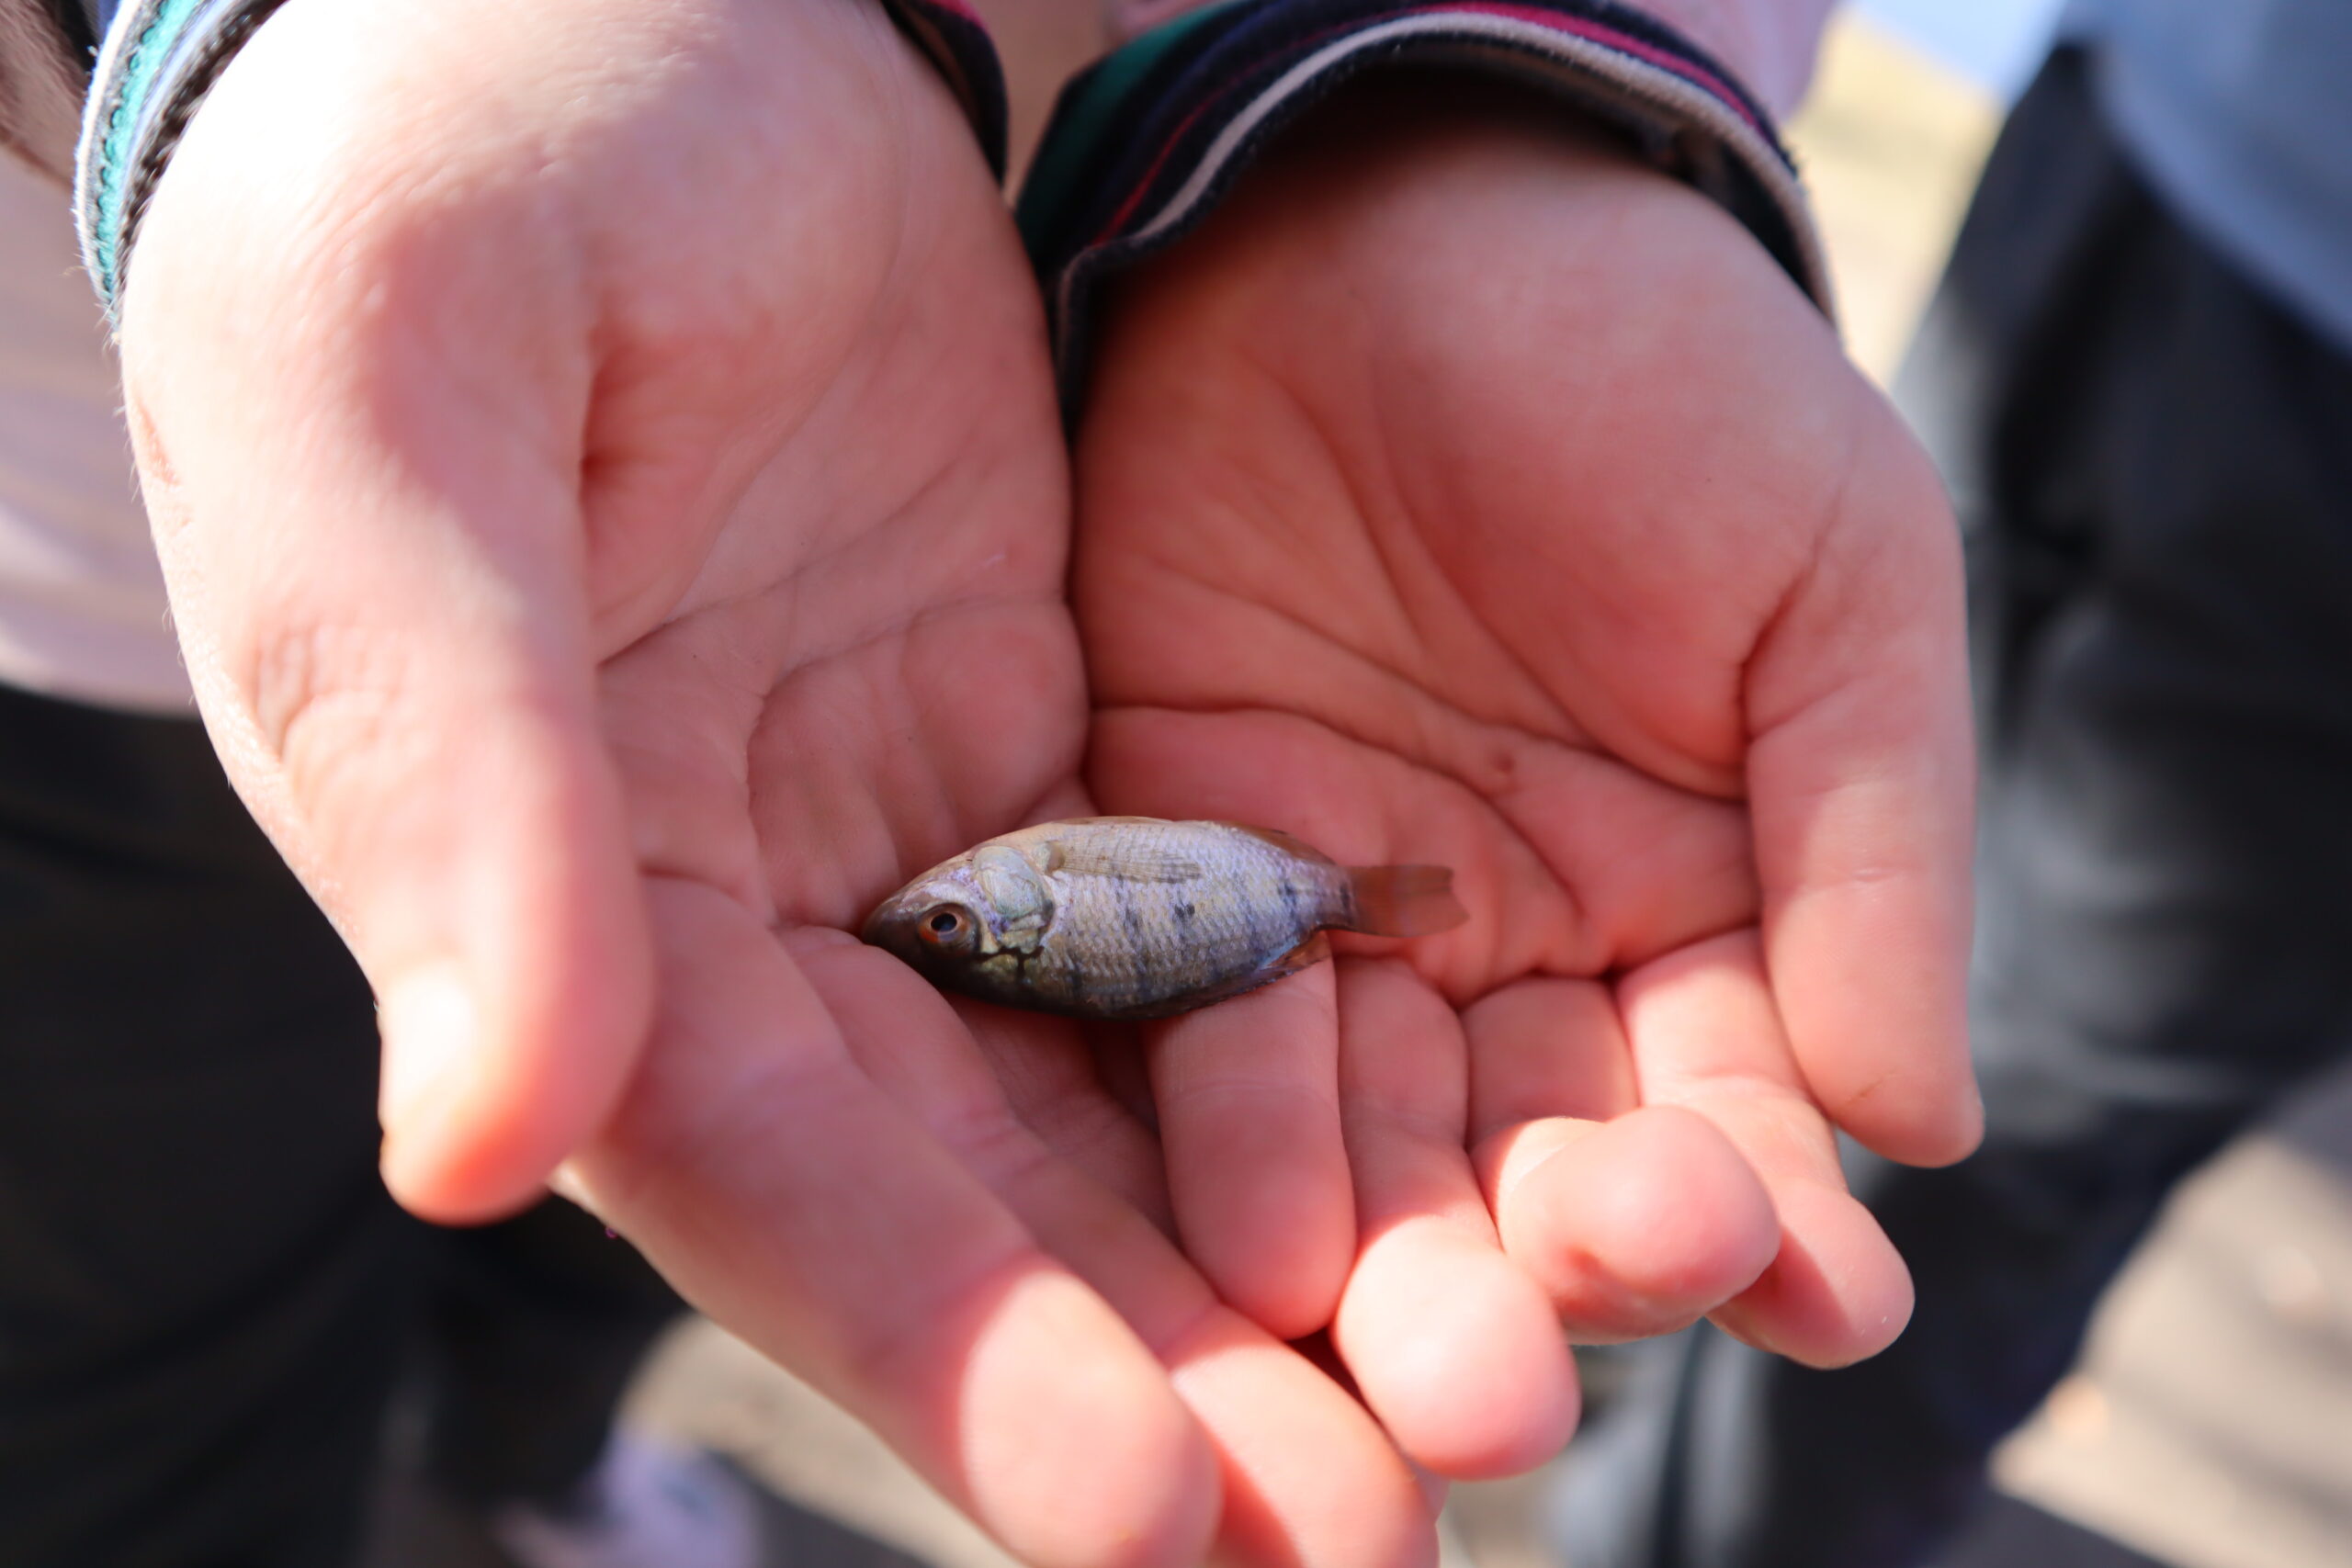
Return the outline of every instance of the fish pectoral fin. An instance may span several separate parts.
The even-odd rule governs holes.
[[[1369,935],[1401,938],[1418,937],[1449,930],[1467,920],[1467,912],[1452,890],[1452,871],[1446,867],[1427,865],[1387,865],[1348,868],[1355,906],[1355,919],[1347,929]]]
[[[1329,959],[1333,954],[1327,931],[1318,930],[1270,967],[1267,973],[1272,978],[1285,977]]]

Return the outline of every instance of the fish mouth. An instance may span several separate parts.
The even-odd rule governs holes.
[[[900,889],[878,904],[866,918],[859,929],[859,938],[863,942],[895,952],[900,951],[899,944],[890,940],[892,917],[902,912],[905,905],[904,889]]]

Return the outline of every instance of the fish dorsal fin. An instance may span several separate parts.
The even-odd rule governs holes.
[[[1293,835],[1281,829],[1238,824],[1228,824],[1234,830],[1251,836],[1311,863],[1329,865],[1335,863],[1330,857]]]
[[[1114,831],[1102,833],[1075,833],[1050,839],[1046,851],[1046,870],[1051,874],[1080,877],[1093,876],[1118,878],[1139,883],[1184,883],[1205,876],[1205,868],[1196,860],[1169,848],[1139,844],[1133,834]],[[1085,819],[1080,825],[1091,828],[1166,827],[1164,819],[1143,818],[1107,818]]]
[[[1200,862],[1170,852],[1134,848],[1098,848],[1064,843],[1055,846],[1051,868],[1054,874],[1080,877],[1096,876],[1125,879],[1136,883],[1182,883],[1201,879],[1205,874]]]

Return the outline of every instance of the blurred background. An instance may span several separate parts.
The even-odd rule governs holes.
[[[2313,1088],[2188,1183],[2108,1300],[2079,1367],[1997,1460],[2001,1497],[1943,1568],[2344,1568],[2352,1562],[2352,1074]],[[1876,378],[1889,378],[1931,288],[2005,106],[2037,66],[2057,8],[2052,0],[1869,0],[1849,7],[1833,31],[1813,96],[1788,134],[1817,198],[1853,355]],[[1008,1562],[848,1418],[707,1323],[680,1328],[641,1378],[633,1404],[642,1424],[728,1452],[784,1496],[944,1568],[1003,1568]],[[1546,1478],[1458,1488],[1447,1519],[1448,1568],[1565,1568],[1543,1543]],[[811,1535],[807,1568],[858,1548]],[[451,1562],[407,1542],[387,1541],[388,1560]]]

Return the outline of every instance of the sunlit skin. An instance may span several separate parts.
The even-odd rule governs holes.
[[[1718,209],[1485,85],[1476,98],[1377,88],[1317,119],[1174,255],[1125,283],[1109,317],[1079,446],[1075,597],[1098,704],[1088,775],[1105,809],[1267,821],[1349,861],[1450,864],[1473,919],[1393,962],[1340,971],[1336,1031],[1328,971],[1159,1029],[1151,1067],[1184,1245],[1227,1297],[1284,1332],[1329,1320],[1372,1405],[1408,1451],[1447,1469],[1522,1459],[1544,1427],[1535,1303],[1492,1251],[1517,1260],[1579,1337],[1653,1334],[1706,1312],[1736,1334],[1815,1364],[1839,1364],[1882,1348],[1908,1315],[1905,1271],[1838,1176],[1832,1126],[1900,1159],[1955,1159],[1977,1136],[1960,1006],[1971,784],[1954,536],[1930,471],[1797,288]],[[1441,1316],[1398,1305],[1450,1280]],[[1466,1383],[1517,1391],[1488,1404],[1450,1394]]]
[[[386,1179],[423,1214],[478,1219],[530,1200],[555,1166],[711,1314],[845,1403],[1029,1562],[1406,1564],[1434,1553],[1422,1478],[1523,1468],[1566,1437],[1576,1394],[1553,1314],[1590,1335],[1647,1332],[1717,1307],[1749,1335],[1825,1361],[1866,1350],[1901,1314],[1901,1273],[1836,1187],[1822,1111],[1898,1156],[1949,1158],[1972,1136],[1951,1000],[1965,798],[1951,562],[1925,472],[1803,304],[1736,227],[1661,179],[1527,128],[1440,115],[1329,183],[1275,169],[1123,301],[1085,430],[1072,621],[1069,493],[1033,286],[967,131],[939,82],[871,7],[841,0],[523,1],[488,12],[446,0],[292,0],[234,61],[161,183],[123,301],[127,403],[191,676],[238,787],[347,935],[384,999]],[[1102,808],[1271,822],[1348,862],[1452,864],[1474,921],[1395,962],[1329,966],[1132,1042],[948,1001],[851,932],[871,904],[925,865],[1022,823]],[[1328,1323],[1373,1415],[1282,1337]],[[1713,315],[1644,312],[1686,268]]]
[[[1022,822],[1090,808],[1077,779],[1088,713],[1066,581],[1067,469],[1035,291],[1001,201],[953,100],[874,6],[823,0],[510,6],[295,0],[236,58],[164,178],[130,271],[121,328],[130,412],[179,624],[208,722],[243,793],[345,932],[385,1000],[386,1179],[421,1213],[467,1220],[528,1201],[555,1165],[698,1304],[863,1416],[1024,1561],[1060,1564],[1239,1562],[1419,1563],[1435,1552],[1424,1488],[1352,1395],[1214,1295],[1142,1208],[1093,1184],[1012,1114],[999,1083],[1091,1070],[1066,1025],[991,1019],[989,1054],[937,991],[850,933],[870,905],[923,866]],[[1142,1124],[1097,1088],[1089,1148],[1110,1128],[1139,1170],[1159,1159]]]

